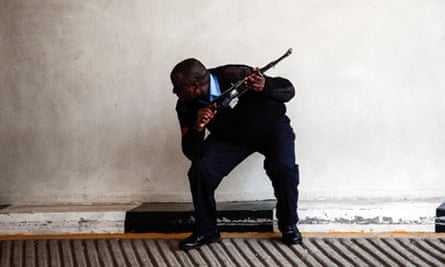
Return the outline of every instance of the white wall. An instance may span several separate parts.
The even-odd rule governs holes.
[[[189,163],[179,149],[180,133],[174,110],[175,97],[171,92],[169,73],[174,64],[187,57],[197,57],[209,66],[230,63],[244,63],[261,66],[292,47],[294,54],[269,73],[288,77],[297,87],[297,97],[287,105],[297,136],[296,150],[301,170],[301,199],[396,199],[439,198],[445,196],[445,49],[445,2],[440,0],[363,0],[315,1],[289,0],[276,2],[263,0],[225,1],[115,1],[68,1],[64,0],[20,1],[0,0],[0,203],[35,204],[108,202],[191,201],[186,174]],[[218,191],[218,200],[247,200],[273,198],[272,189],[262,169],[262,156],[254,155],[225,179]]]

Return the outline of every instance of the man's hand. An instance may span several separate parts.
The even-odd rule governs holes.
[[[258,92],[259,92],[263,91],[265,83],[265,77],[258,72],[259,70],[259,68],[257,67],[253,69],[253,73],[245,78],[244,85],[248,90],[252,90]]]
[[[197,113],[197,118],[194,126],[196,131],[201,132],[205,127],[213,118],[216,115],[217,111],[213,105],[209,106],[199,109]]]

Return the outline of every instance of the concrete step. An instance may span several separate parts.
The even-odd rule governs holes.
[[[194,224],[195,220],[193,212],[193,205],[190,203],[145,203],[126,213],[125,228],[125,233],[144,233],[148,232],[169,233],[173,233],[190,232],[194,230]],[[229,232],[274,232],[274,215],[275,201],[244,201],[242,202],[223,202],[217,204],[217,223],[220,231]]]

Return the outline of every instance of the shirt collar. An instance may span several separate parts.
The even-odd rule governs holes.
[[[219,96],[221,95],[221,92],[219,82],[217,78],[214,74],[210,74],[209,94],[209,102],[202,100],[202,99],[197,101],[203,105],[207,105]]]
[[[210,83],[209,92],[210,102],[214,100],[216,98],[221,95],[221,92],[219,82],[217,78],[214,74],[210,74]]]

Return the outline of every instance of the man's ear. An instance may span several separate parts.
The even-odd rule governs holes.
[[[197,81],[195,81],[192,85],[192,86],[194,93],[199,94],[201,93],[201,86],[199,82]]]
[[[193,88],[200,88],[200,83],[197,81],[196,81],[192,83]]]

